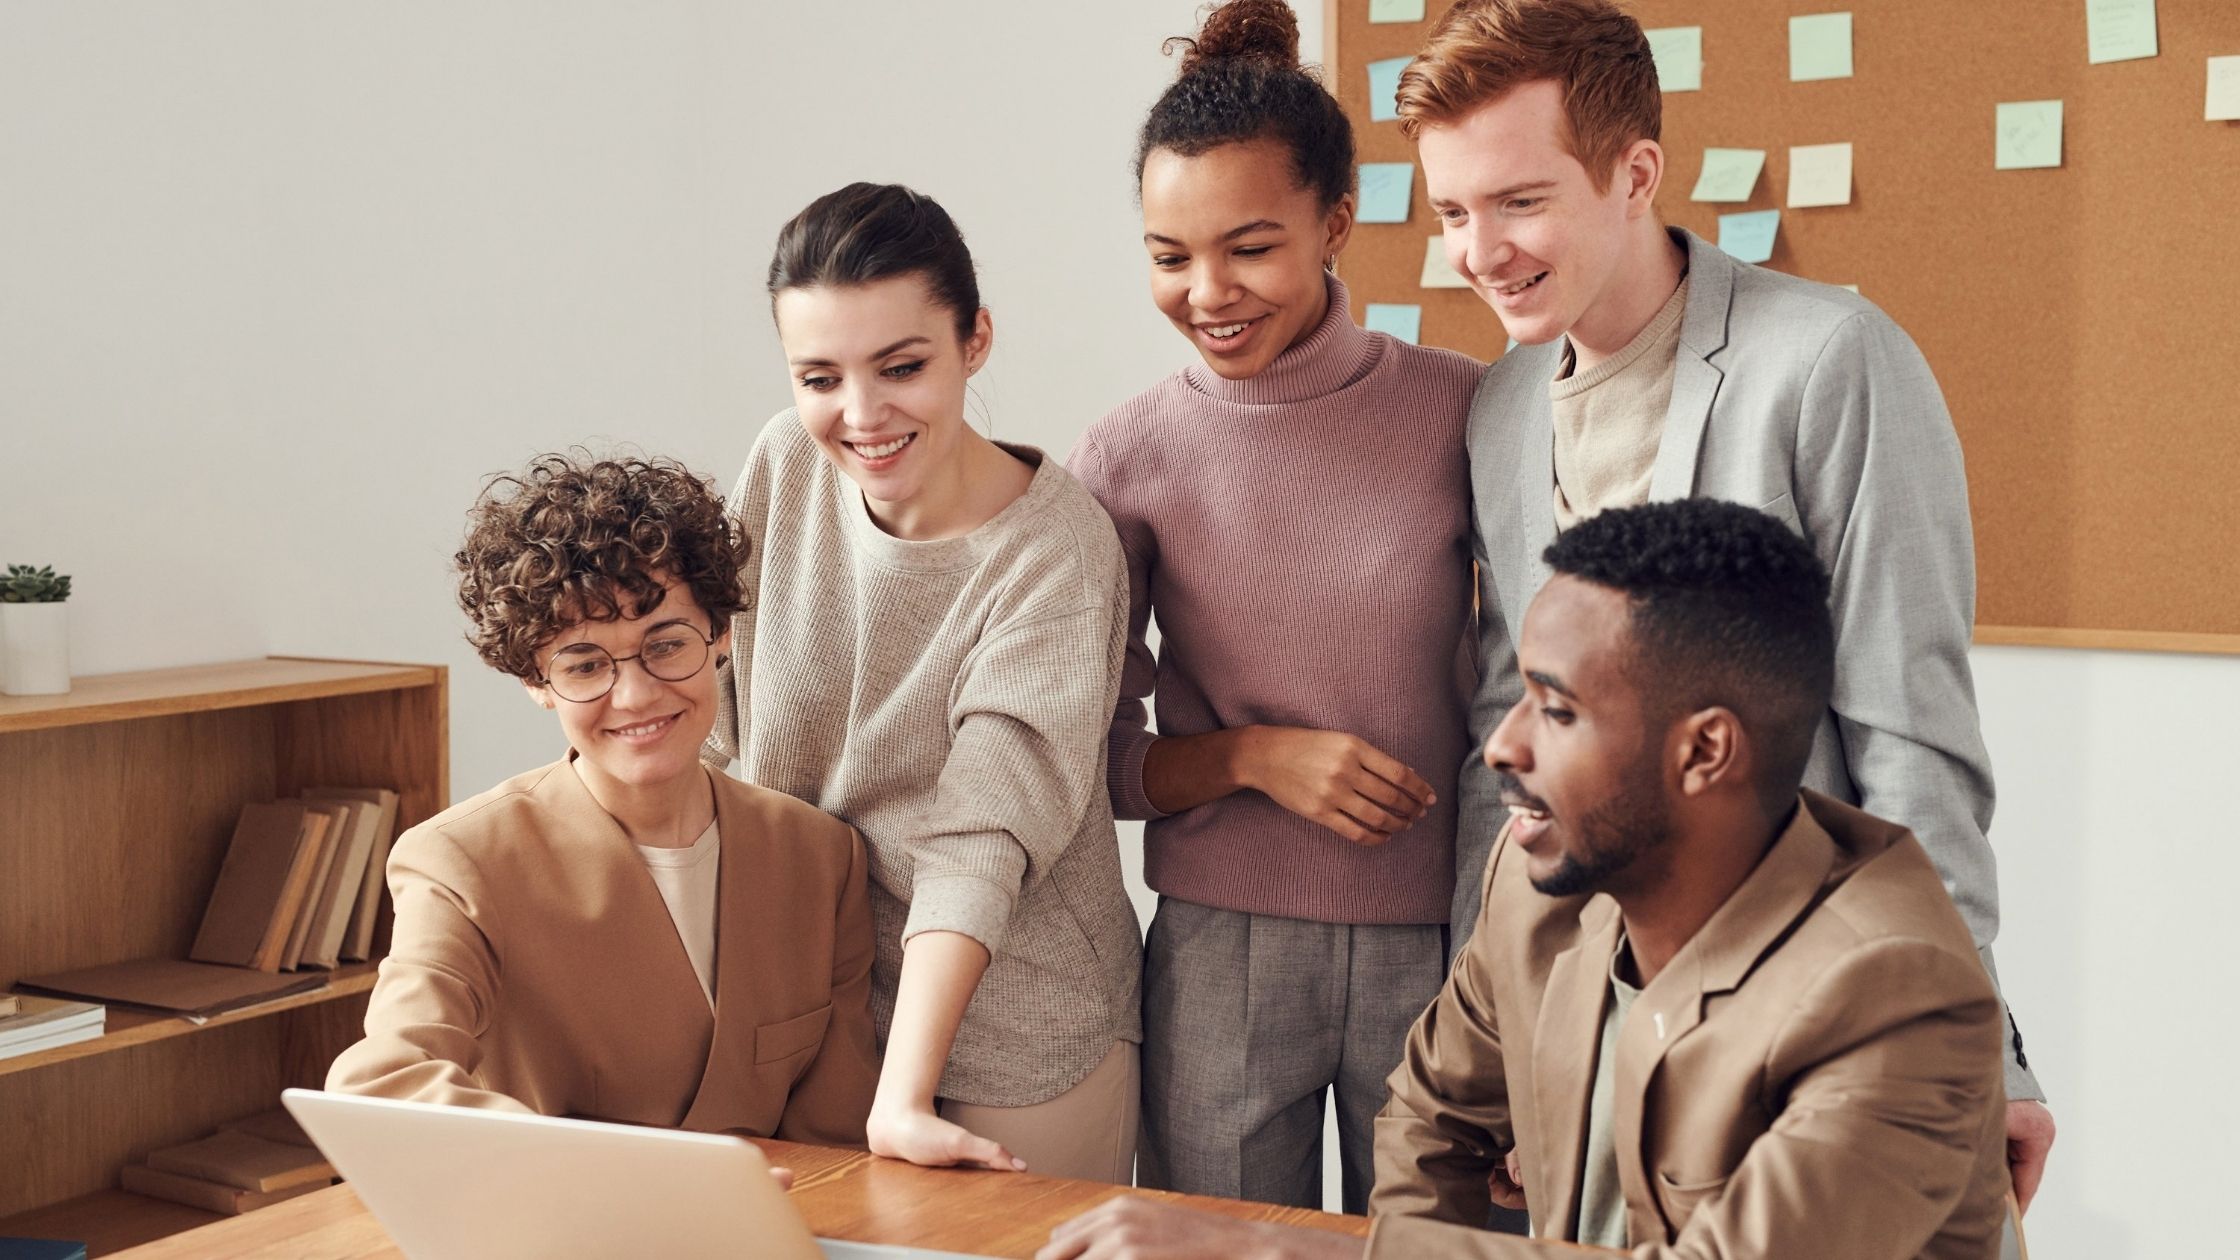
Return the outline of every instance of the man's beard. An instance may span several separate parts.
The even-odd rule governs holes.
[[[1564,853],[1556,870],[1545,877],[1530,880],[1535,889],[1546,896],[1562,897],[1611,891],[1643,856],[1664,848],[1670,837],[1670,810],[1650,751],[1625,771],[1621,793],[1602,802],[1580,819],[1574,829],[1578,842],[1576,851]]]

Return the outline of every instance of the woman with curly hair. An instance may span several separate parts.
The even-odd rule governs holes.
[[[673,462],[545,457],[485,488],[455,561],[470,640],[489,665],[520,680],[533,701],[554,713],[569,747],[564,759],[515,777],[405,832],[388,863],[395,931],[366,1012],[366,1035],[331,1066],[330,1090],[397,1098],[861,1147],[877,1069],[867,999],[873,948],[863,843],[849,826],[793,798],[708,772],[697,754],[714,721],[746,547],[710,486]]]
[[[1126,1184],[1132,1168],[1137,1090],[1138,926],[1124,890],[1101,762],[1124,640],[1124,567],[1110,520],[1055,459],[1031,447],[992,442],[965,423],[966,382],[988,359],[994,334],[961,233],[939,204],[902,186],[856,184],[816,200],[782,230],[767,280],[796,403],[763,429],[732,502],[755,546],[711,763],[740,759],[747,779],[800,797],[858,826],[868,846],[877,947],[872,998],[885,1060],[867,1131],[872,1152],[924,1164],[971,1164]]]

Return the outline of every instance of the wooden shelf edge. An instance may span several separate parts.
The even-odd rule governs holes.
[[[2082,629],[2052,627],[1977,626],[1973,640],[1979,645],[2063,648],[2067,649],[2224,655],[2240,655],[2240,634],[2226,634]]]
[[[0,1218],[0,1237],[44,1238],[86,1243],[90,1257],[110,1254],[231,1218],[201,1209],[133,1194],[119,1189],[108,1189]]]
[[[69,1061],[187,1035],[369,992],[374,985],[378,962],[348,964],[336,970],[321,988],[226,1012],[198,1024],[186,1018],[114,1006],[108,1013],[108,1030],[103,1036],[59,1047],[0,1060],[0,1076],[42,1068]]]
[[[72,691],[58,696],[0,697],[0,733],[37,730],[441,685],[446,673],[441,666],[277,656],[253,660],[75,677]]]

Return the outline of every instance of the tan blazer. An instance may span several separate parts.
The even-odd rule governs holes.
[[[1623,1025],[1615,1058],[1614,1135],[1634,1257],[1985,1260],[1998,1256],[2008,1179],[2005,1161],[2000,1006],[1968,932],[1920,844],[1904,829],[1807,790],[1792,822],[1746,881],[1639,996]],[[1412,1029],[1389,1103],[1377,1121],[1371,1256],[1515,1258],[1548,1255],[1544,1244],[1467,1228],[1487,1217],[1487,1174],[1512,1141],[1519,1151],[1537,1238],[1574,1237],[1589,1105],[1620,915],[1609,897],[1552,899],[1534,891],[1504,835],[1490,859],[1480,923],[1439,997]]]
[[[863,844],[849,826],[790,797],[713,774],[720,843],[715,1013],[711,1009],[658,889],[631,843],[565,761],[512,779],[409,830],[396,844],[388,868],[396,930],[366,1011],[366,1037],[334,1061],[329,1090],[861,1147],[878,1067],[867,1001],[873,949]]]

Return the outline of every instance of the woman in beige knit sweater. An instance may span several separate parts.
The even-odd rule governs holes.
[[[1124,558],[1109,518],[1057,461],[1032,448],[990,442],[964,423],[966,381],[987,359],[993,334],[961,236],[938,204],[903,187],[856,184],[817,200],[783,229],[768,280],[796,403],[763,430],[731,501],[754,550],[743,572],[748,608],[733,620],[733,659],[708,760],[739,759],[749,781],[796,795],[856,825],[868,844],[876,944],[872,1006],[885,1057],[867,1132],[873,1152],[926,1164],[972,1164],[1126,1183],[1136,1129],[1139,935],[1122,883],[1103,760],[1127,631]]]

